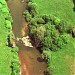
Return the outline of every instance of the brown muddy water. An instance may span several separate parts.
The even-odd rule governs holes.
[[[39,57],[41,57],[41,55],[37,49],[36,48],[32,48],[24,46],[22,42],[20,41],[15,43],[17,44],[18,48],[19,46],[19,50],[18,54],[21,65],[20,66],[21,71],[21,75],[44,75],[44,70],[46,70],[47,66],[48,65],[44,62],[39,61]],[[19,38],[27,35],[28,29],[27,27],[28,23],[27,23],[22,15],[22,14],[25,10],[27,5],[26,1],[28,0],[26,0],[23,2],[20,1],[22,0],[7,0],[7,4],[10,10],[11,15],[13,19],[13,32],[17,38],[18,36]]]

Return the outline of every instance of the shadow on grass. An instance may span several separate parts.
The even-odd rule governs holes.
[[[75,11],[75,0],[73,0],[74,7],[73,8],[74,13]]]

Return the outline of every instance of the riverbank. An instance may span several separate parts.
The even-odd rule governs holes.
[[[21,75],[25,75],[25,73],[29,75],[33,74],[36,75],[44,75],[44,69],[45,71],[47,66],[46,63],[38,61],[38,58],[42,56],[41,55],[37,49],[35,48],[25,47],[27,46],[23,45],[22,41],[17,42],[16,40],[16,43],[19,48],[19,54],[18,52],[20,62],[21,64],[20,68],[21,70]],[[27,26],[28,24],[25,20],[22,14],[25,10],[27,5],[25,0],[25,2],[23,2],[23,3],[18,0],[13,1],[15,0],[10,0],[12,1],[7,1],[8,6],[10,10],[13,20],[13,31],[16,37],[21,38],[28,35],[28,27]]]

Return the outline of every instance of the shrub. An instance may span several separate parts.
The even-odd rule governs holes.
[[[37,23],[33,17],[29,23],[29,26],[37,26]]]
[[[23,15],[28,23],[29,21],[30,23],[31,18],[32,20],[31,14],[27,11],[26,10],[23,14]]]
[[[43,49],[42,56],[42,58],[48,61],[47,64],[51,59],[51,52],[49,48],[45,47],[41,48]]]
[[[60,36],[64,42],[65,44],[70,42],[70,36],[66,33],[65,33]]]
[[[35,18],[35,20],[37,23],[38,24],[45,24],[45,21],[41,18]]]
[[[42,18],[45,22],[46,23],[50,21],[50,17],[49,16],[45,14],[46,15],[42,15]]]
[[[54,23],[56,25],[60,24],[61,20],[59,18],[55,18]]]
[[[62,33],[66,32],[71,33],[72,31],[73,26],[70,24],[72,23],[66,22],[62,20],[59,24],[60,25],[56,25],[56,28],[60,31],[58,32]]]
[[[2,4],[0,2],[0,10],[2,8]]]
[[[6,4],[5,0],[0,0],[0,3],[6,5]]]
[[[44,26],[40,25],[42,26],[37,27],[35,35],[41,40],[44,38],[44,34],[46,30]]]
[[[36,26],[30,26],[29,32],[31,33],[29,34],[35,34],[36,30]]]
[[[11,16],[10,15],[6,17],[5,20],[9,20],[12,24],[13,21]]]
[[[2,12],[5,13],[9,13],[8,9],[6,8],[2,8]]]
[[[44,37],[42,41],[42,45],[48,48],[50,48],[52,43],[52,41],[51,37],[47,36],[45,37]]]
[[[35,3],[31,2],[29,2],[28,5],[28,10],[29,12],[32,16],[33,18],[35,14],[36,15],[38,13],[37,9],[37,5]]]
[[[6,20],[6,28],[11,29],[12,27],[11,22],[8,20]]]

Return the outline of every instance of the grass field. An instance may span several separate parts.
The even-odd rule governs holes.
[[[0,75],[11,75],[11,67],[10,69],[11,63],[11,56],[12,58],[11,53],[11,48],[10,48],[6,45],[8,45],[8,39],[7,41],[8,35],[9,33],[7,28],[5,26],[5,18],[9,16],[9,14],[7,6],[5,0],[1,0],[3,1],[0,1]],[[3,12],[3,9],[6,9],[7,11],[4,10]]]
[[[51,68],[52,72],[53,75],[75,75],[74,70],[75,66],[73,68],[72,65],[75,65],[74,62],[75,60],[75,38],[72,38],[70,35],[70,43],[69,43],[61,49],[56,52],[51,52],[51,58],[49,66]],[[72,0],[57,0],[59,1],[55,0],[32,0],[35,4],[36,2],[39,12],[39,14],[49,14],[47,15],[52,14],[61,19],[64,20],[72,25],[74,25],[75,27],[75,12],[73,10],[74,5]]]
[[[62,49],[61,48],[61,52],[60,50],[56,52],[52,52],[51,59],[50,66],[53,70],[53,75],[75,75],[75,74],[72,73],[74,73],[74,69],[75,67],[72,67],[72,65],[75,65],[74,63],[75,59],[75,54],[74,56],[75,49],[74,45],[71,43],[70,43]]]
[[[51,14],[55,15],[56,17],[60,17],[59,18],[67,21],[73,25],[75,25],[75,12],[73,10],[74,5],[72,0],[57,0],[59,1],[55,0],[32,0],[33,2],[37,4],[38,9],[41,15],[42,14],[49,14],[47,15]]]

